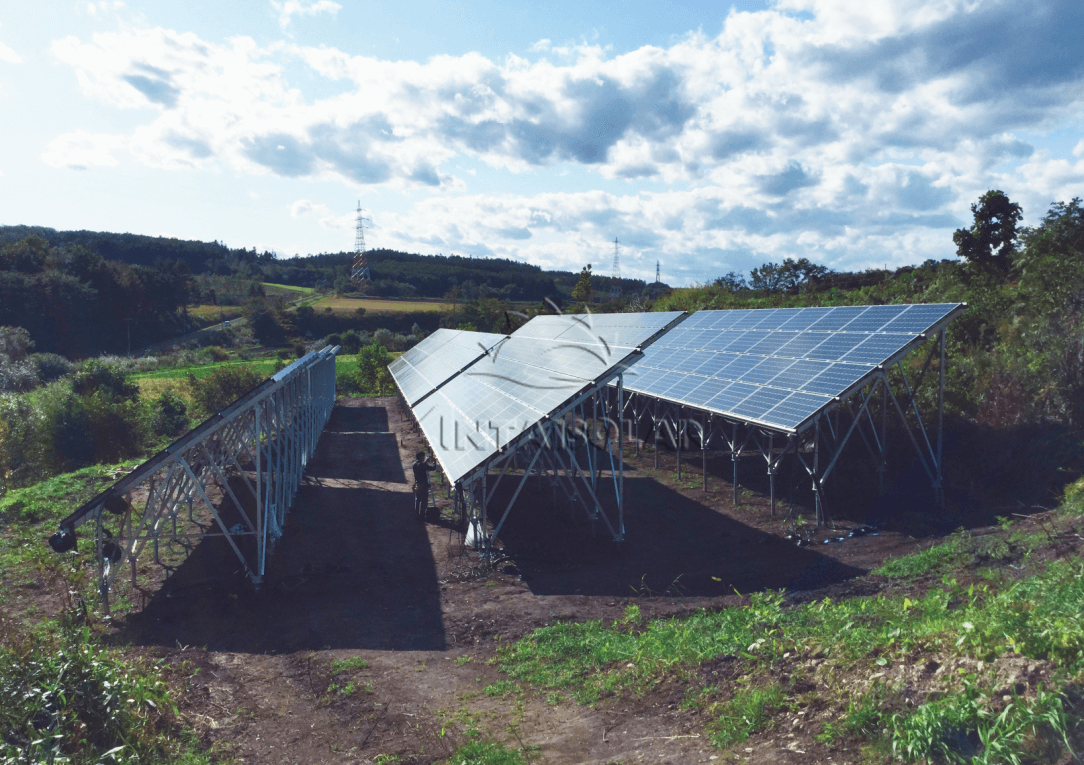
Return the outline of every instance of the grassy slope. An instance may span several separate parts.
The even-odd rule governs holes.
[[[861,747],[867,760],[882,761],[891,756],[907,761],[1020,762],[1042,749],[1064,753],[1070,741],[1078,751],[1084,740],[1084,564],[1074,552],[1084,518],[1084,479],[1073,486],[1061,511],[1038,525],[1033,522],[977,537],[961,531],[923,552],[886,563],[869,577],[880,591],[876,595],[789,605],[783,592],[754,593],[748,605],[643,623],[636,605],[629,605],[623,623],[559,623],[539,630],[502,650],[496,661],[510,677],[537,693],[568,694],[585,705],[613,696],[645,696],[661,688],[684,693],[683,708],[700,711],[715,746],[727,750],[751,738],[777,741],[802,730],[825,757]]]

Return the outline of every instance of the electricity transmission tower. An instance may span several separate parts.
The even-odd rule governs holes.
[[[613,269],[611,283],[611,298],[619,298],[621,293],[620,284],[619,247],[618,239],[615,237],[614,243],[615,247],[614,252]]]
[[[660,283],[661,281],[660,270],[660,261],[657,260],[656,271],[656,283]]]
[[[360,292],[371,284],[370,270],[365,255],[366,248],[364,234],[365,220],[359,199],[357,211],[355,245],[351,273],[351,279]]]

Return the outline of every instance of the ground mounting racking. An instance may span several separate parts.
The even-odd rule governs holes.
[[[606,404],[612,419],[638,425],[648,416],[657,453],[661,435],[675,448],[679,474],[682,447],[690,448],[690,428],[703,458],[705,489],[707,451],[713,440],[722,442],[733,463],[734,501],[738,496],[738,462],[744,456],[760,456],[766,462],[773,517],[776,509],[776,474],[785,456],[793,455],[810,479],[818,525],[827,523],[822,489],[856,432],[872,458],[883,488],[887,454],[887,426],[890,415],[899,419],[930,481],[936,500],[943,503],[942,447],[946,326],[967,307],[964,303],[821,308],[700,311],[658,340],[626,374],[625,389],[631,393],[618,404],[613,391]],[[915,396],[937,358],[937,421],[927,426]],[[929,352],[913,386],[901,360],[929,340]]]
[[[76,547],[76,529],[92,522],[98,563],[98,583],[105,613],[109,614],[109,595],[118,572],[128,562],[135,586],[138,560],[149,543],[157,562],[161,543],[180,544],[189,552],[201,538],[224,538],[239,561],[241,571],[257,586],[264,580],[267,558],[281,534],[286,515],[335,402],[335,347],[329,346],[298,359],[140,465],[60,522],[60,530],[48,540],[55,551],[63,553]],[[196,504],[203,504],[203,521],[194,515]],[[115,516],[115,533],[107,527],[109,515]],[[209,495],[222,493],[218,507]],[[237,520],[228,526],[223,515]]]
[[[581,507],[592,522],[601,521],[616,541],[624,538],[623,437],[621,429],[605,429],[597,444],[583,429],[583,423],[596,421],[603,412],[608,384],[616,380],[616,397],[622,399],[621,376],[651,342],[683,318],[682,312],[659,313],[537,316],[507,337],[469,333],[428,339],[390,366],[404,404],[424,435],[453,492],[456,510],[471,522],[467,538],[488,551],[530,476],[543,476],[563,491],[571,504]],[[503,512],[493,516],[489,505],[508,470],[518,465],[525,470]],[[429,376],[430,390],[422,393],[416,384],[423,363],[443,373]],[[613,487],[612,502],[602,496],[604,483]],[[488,482],[491,469],[499,472],[492,486]],[[473,343],[474,353],[464,354],[462,348]],[[490,518],[496,521],[490,534]]]
[[[692,429],[706,467],[707,450],[715,439],[733,459],[735,500],[739,459],[761,455],[768,471],[773,516],[776,508],[775,476],[784,458],[792,454],[811,481],[817,523],[827,524],[822,489],[856,432],[883,478],[887,460],[887,422],[890,412],[899,418],[939,500],[943,502],[942,443],[946,325],[967,308],[963,303],[696,312],[692,314],[624,314],[539,316],[508,337],[459,333],[416,351],[442,373],[421,391],[408,359],[391,367],[404,403],[422,430],[453,490],[457,509],[473,519],[472,537],[490,546],[529,476],[544,475],[594,519],[601,519],[618,542],[624,537],[623,450],[626,430],[638,449],[638,425],[649,416],[657,457],[659,437],[665,434],[677,450],[677,465]],[[526,467],[519,485],[489,534],[489,502],[511,466]],[[936,425],[927,426],[915,397],[935,358],[938,383]],[[930,350],[913,386],[901,361],[905,356],[932,339]],[[608,516],[597,493],[607,465],[614,485],[614,514]],[[448,357],[440,346],[463,348],[474,344],[474,352]],[[585,468],[578,465],[577,450],[587,443]],[[487,485],[489,471],[499,472],[493,487]],[[584,430],[587,423],[603,423],[602,429]]]

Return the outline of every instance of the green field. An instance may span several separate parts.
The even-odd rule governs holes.
[[[315,302],[312,307],[318,310],[330,308],[334,311],[347,313],[352,312],[359,308],[364,308],[366,312],[407,313],[429,312],[440,313],[452,310],[451,304],[438,301],[358,298],[325,297]]]
[[[241,307],[237,306],[222,306],[204,304],[187,307],[189,315],[207,319],[212,319],[216,320],[225,319],[232,319],[241,316]]]
[[[296,297],[302,295],[308,295],[313,293],[313,288],[271,283],[262,283],[266,294],[290,294]]]
[[[264,359],[249,361],[227,361],[195,366],[166,368],[149,372],[133,374],[129,378],[138,384],[151,380],[183,380],[190,373],[198,379],[206,377],[222,367],[240,365],[256,369],[268,376],[274,373],[278,359]],[[346,370],[357,371],[357,356],[342,354],[336,357],[336,372]],[[402,354],[394,352],[390,355],[395,358]],[[292,363],[292,359],[284,363]]]

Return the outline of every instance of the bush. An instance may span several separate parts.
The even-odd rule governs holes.
[[[38,387],[39,379],[35,365],[29,360],[12,361],[10,358],[0,355],[0,391],[19,392],[26,392]]]
[[[361,395],[362,391],[359,386],[358,380],[358,376],[353,370],[338,370],[336,373],[336,396],[346,396]]]
[[[153,404],[155,413],[152,422],[152,429],[155,434],[161,437],[174,438],[189,428],[189,422],[186,403],[174,390],[166,388]]]
[[[138,386],[128,381],[125,372],[118,366],[96,358],[85,362],[82,367],[75,373],[72,383],[72,391],[77,395],[81,396],[99,392],[115,400],[122,399],[133,399],[138,396],[139,391]]]
[[[189,373],[187,377],[196,409],[204,416],[209,416],[225,408],[234,401],[260,384],[265,378],[261,372],[245,365],[229,365],[215,370],[210,376],[200,379]]]
[[[70,393],[54,408],[48,412],[46,429],[51,453],[51,461],[54,472],[66,472],[73,471],[90,464],[93,459],[93,444],[88,436],[90,429],[90,415],[80,396]]]
[[[52,353],[31,354],[29,358],[36,367],[38,379],[41,384],[46,384],[72,373],[76,365],[62,356]]]
[[[357,387],[363,395],[378,396],[394,395],[395,389],[394,381],[387,367],[393,361],[387,350],[381,345],[374,342],[359,351],[358,360]]]
[[[229,360],[229,353],[219,345],[212,345],[203,350],[212,362],[223,362]]]
[[[41,407],[35,407],[27,396],[0,393],[0,474],[10,486],[22,486],[40,480],[45,464],[45,442]]]

